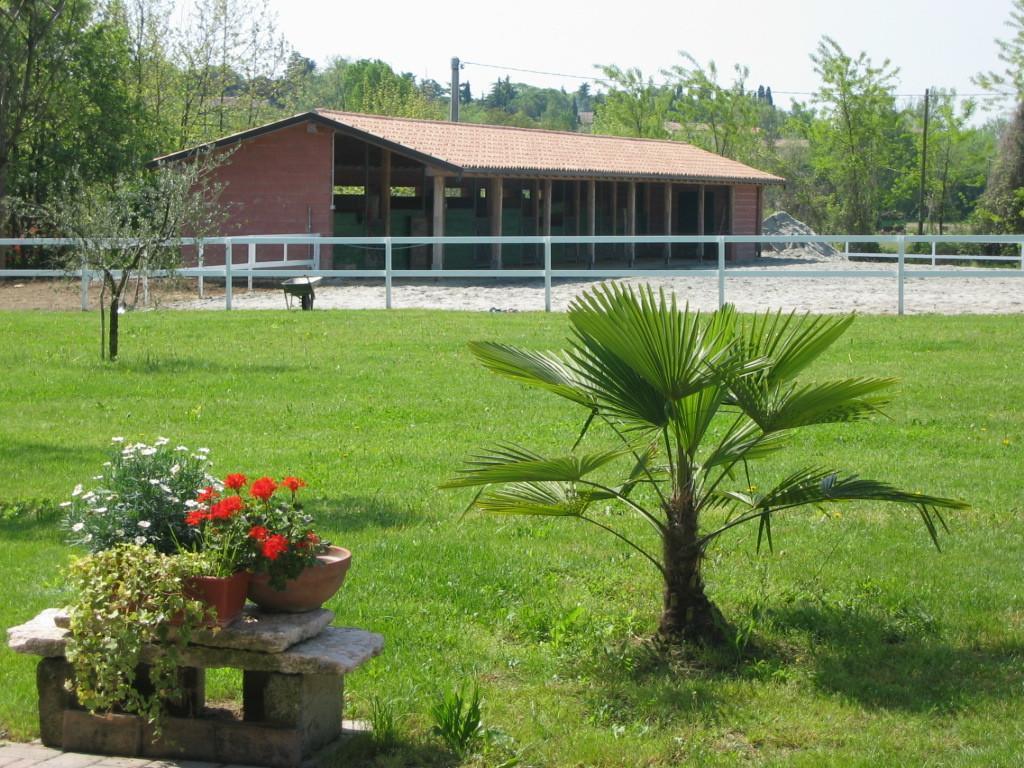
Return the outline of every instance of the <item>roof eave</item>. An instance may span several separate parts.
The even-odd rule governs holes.
[[[747,184],[759,186],[775,186],[784,185],[786,181],[783,177],[771,176],[767,178],[735,177],[729,176],[669,175],[652,173],[642,174],[622,174],[605,171],[592,171],[557,169],[526,168],[466,167],[462,172],[467,176],[494,176],[532,178],[553,178],[626,181],[640,181],[649,182],[654,181],[687,184],[719,184],[728,185]]]

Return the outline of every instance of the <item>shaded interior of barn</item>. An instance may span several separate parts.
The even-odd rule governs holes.
[[[648,179],[537,178],[525,176],[470,174],[451,176],[418,160],[338,132],[334,134],[333,236],[434,236],[439,211],[434,202],[442,189],[444,198],[440,228],[445,236],[586,235],[713,235],[731,232],[731,189],[728,185],[672,183]],[[534,244],[445,245],[442,252],[429,245],[394,248],[393,268],[430,269],[441,255],[444,269],[542,267],[543,246]],[[615,244],[553,244],[552,266],[566,268],[599,264],[663,264],[667,260],[695,260],[714,253],[714,245],[639,243],[631,246]],[[333,246],[334,268],[378,268],[384,265],[380,247],[345,246]],[[494,211],[500,201],[500,230]]]

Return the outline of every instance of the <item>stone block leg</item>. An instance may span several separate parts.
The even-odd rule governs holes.
[[[77,705],[74,694],[67,690],[66,683],[72,679],[73,671],[71,666],[64,658],[43,658],[37,666],[37,687],[39,699],[40,736],[43,744],[49,747],[61,748],[63,744],[64,711]]]
[[[270,672],[244,671],[243,676],[243,718],[247,722],[297,729],[301,737],[303,754],[308,755],[337,738],[341,733],[343,706],[343,676],[331,674],[289,674]]]

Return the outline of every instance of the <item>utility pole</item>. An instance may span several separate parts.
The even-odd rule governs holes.
[[[460,64],[460,59],[454,56],[451,60],[451,75],[450,98],[450,122],[459,122],[460,88],[459,76]]]
[[[930,90],[926,89],[925,93],[924,108],[924,117],[922,143],[922,155],[920,177],[919,210],[918,230],[917,234],[922,236],[923,232],[926,180],[928,136],[929,108],[929,102]]]

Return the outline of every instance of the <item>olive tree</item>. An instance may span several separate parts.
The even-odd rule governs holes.
[[[113,361],[119,355],[119,314],[129,280],[135,275],[157,271],[173,272],[180,265],[183,239],[186,235],[198,238],[211,235],[224,223],[226,212],[219,203],[220,187],[211,174],[227,157],[202,150],[186,161],[162,165],[141,174],[124,174],[108,182],[75,185],[76,191],[42,210],[41,215],[54,232],[73,241],[73,247],[62,250],[57,258],[67,270],[82,269],[100,273],[102,280],[100,307],[101,329],[101,356]],[[109,313],[109,328],[106,323],[107,309]]]

